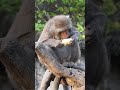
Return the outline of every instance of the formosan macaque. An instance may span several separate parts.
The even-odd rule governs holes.
[[[54,17],[49,20],[46,24],[41,34],[41,35],[38,40],[38,43],[40,43],[46,46],[47,52],[51,53],[52,56],[53,54],[53,56],[59,63],[63,64],[67,62],[69,63],[70,62],[76,62],[78,59],[80,55],[80,48],[78,44],[78,40],[79,34],[77,30],[72,26],[72,23],[70,18],[64,15],[58,15]],[[62,86],[64,87],[64,90],[67,90],[66,84]],[[71,63],[66,67],[71,67]],[[64,79],[63,78],[63,83],[65,83]]]
[[[80,55],[80,49],[78,44],[78,40],[79,34],[77,30],[72,26],[72,23],[70,18],[64,15],[58,15],[54,17],[49,20],[46,24],[44,28],[38,41],[38,42],[43,44],[49,46],[59,60],[59,63],[70,62],[76,62],[78,59]]]

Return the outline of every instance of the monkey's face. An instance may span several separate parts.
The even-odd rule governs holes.
[[[60,40],[69,38],[70,34],[69,36],[69,31],[67,30],[61,30],[63,31],[58,30],[61,32],[56,32],[56,34],[52,34],[56,36],[53,36],[55,39]]]
[[[59,40],[68,38],[69,36],[69,29],[72,28],[72,24],[71,19],[67,17],[64,15],[58,15],[60,16],[56,16],[52,18],[52,24],[50,32],[51,31],[55,34],[52,34],[56,36],[52,36],[56,39],[60,39]]]
[[[68,30],[64,30],[66,31],[63,31],[59,33],[60,39],[67,39],[69,36]]]

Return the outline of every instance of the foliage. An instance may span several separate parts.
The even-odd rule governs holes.
[[[72,20],[73,24],[78,30],[81,33],[80,38],[80,39],[84,39],[85,38],[84,33],[84,23],[85,19],[84,21],[85,9],[85,0],[36,0],[35,5],[36,10],[35,13],[35,30],[40,31],[42,31],[45,23],[52,17],[56,15],[64,14],[65,15],[69,15]]]
[[[21,4],[21,0],[11,0],[13,1],[7,0],[0,0],[0,11],[2,11],[14,14],[18,11]]]
[[[119,1],[115,0],[104,0],[103,7],[102,7],[104,11],[108,17],[107,29],[107,33],[109,33],[116,30],[120,30],[120,24],[119,20],[120,20],[119,14],[119,10],[120,8],[118,4],[120,3],[120,1],[118,0]]]
[[[115,6],[112,0],[104,0],[103,7],[104,10],[107,15],[111,15],[111,14],[115,13],[117,8]]]

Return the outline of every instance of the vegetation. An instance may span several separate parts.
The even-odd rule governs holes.
[[[44,25],[48,19],[58,14],[61,14],[70,15],[71,18],[74,23],[74,25],[79,31],[81,33],[80,38],[84,38],[84,26],[85,18],[84,20],[85,10],[85,0],[36,0],[35,3],[35,30],[40,31],[42,31],[44,26]],[[112,31],[119,30],[120,26],[120,21],[119,23],[120,18],[119,17],[120,1],[118,0],[103,0],[103,4],[104,5],[100,4],[102,7],[104,11],[108,17],[109,18],[107,28],[107,33],[111,32]],[[3,21],[1,20],[0,22],[2,23],[6,21],[7,24],[8,17],[10,17],[9,19],[15,19],[11,17],[15,17],[16,13],[20,9],[21,1],[22,0],[12,0],[12,2],[9,0],[0,0],[0,9],[1,19],[5,19]],[[94,0],[94,1],[98,2],[102,0]],[[4,29],[5,32],[5,28],[0,28],[2,29],[0,30]],[[0,26],[4,26],[3,24]],[[6,26],[6,24],[4,25]]]
[[[85,38],[84,33],[84,25],[85,19],[84,21],[85,9],[85,0],[36,0],[35,5],[36,10],[35,13],[35,30],[38,31],[42,31],[45,24],[48,19],[56,15],[62,14],[67,15],[69,15],[72,20],[73,24],[78,30],[80,33],[80,39],[84,39]]]
[[[108,17],[107,29],[107,33],[109,33],[116,30],[116,31],[120,30],[120,17],[119,19],[120,11],[119,13],[120,7],[120,1],[118,0],[103,0],[104,2],[102,7],[104,11]]]
[[[7,0],[0,0],[0,13],[2,11],[14,14],[17,12],[18,12],[19,9],[21,4],[21,0],[11,0],[13,1]]]

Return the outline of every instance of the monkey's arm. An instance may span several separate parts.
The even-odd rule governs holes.
[[[42,32],[38,40],[39,43],[44,43],[42,44],[47,45],[51,47],[57,47],[61,42],[61,40],[58,40],[54,39],[50,33],[46,28],[45,26],[45,28]]]
[[[60,45],[61,45],[61,40],[57,40],[52,38],[49,39],[42,42],[44,45],[47,45],[51,47],[56,47]]]

